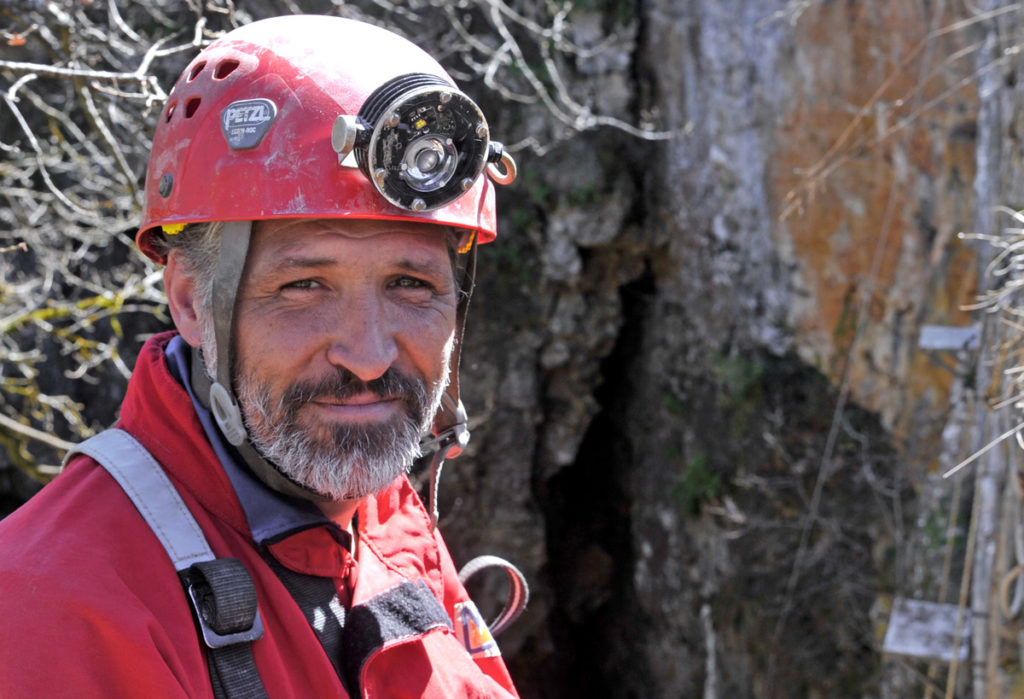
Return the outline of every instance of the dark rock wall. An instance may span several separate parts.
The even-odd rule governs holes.
[[[607,130],[576,137],[540,158],[524,158],[524,183],[504,201],[506,241],[482,256],[486,273],[470,339],[469,403],[484,418],[471,465],[452,465],[474,471],[474,493],[494,489],[487,528],[468,513],[449,508],[446,532],[456,549],[513,550],[534,582],[535,604],[503,644],[527,696],[864,696],[877,694],[886,680],[879,633],[878,600],[905,593],[913,566],[914,480],[936,469],[953,373],[916,348],[922,323],[965,324],[976,283],[975,253],[955,235],[972,227],[977,100],[971,47],[979,24],[933,3],[788,3],[768,0],[677,2],[653,0],[630,7],[635,30],[626,61],[613,61],[575,76],[600,108],[627,117],[650,117],[676,137],[647,143]],[[448,498],[471,511],[478,503],[455,486]]]

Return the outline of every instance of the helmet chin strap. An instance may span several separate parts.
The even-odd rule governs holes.
[[[477,253],[476,235],[474,233],[460,285],[452,352],[449,362],[449,382],[434,418],[432,432],[435,437],[421,442],[421,450],[436,448],[430,467],[429,508],[432,530],[436,528],[439,515],[437,503],[437,492],[442,468],[447,458],[455,458],[462,454],[470,439],[468,416],[460,398],[460,370],[464,331],[469,304],[475,284]]]
[[[235,397],[231,379],[233,322],[238,291],[251,239],[252,225],[250,221],[225,222],[220,238],[220,248],[213,286],[213,316],[217,353],[217,378],[212,384],[199,351],[193,348],[191,374],[192,386],[201,403],[211,411],[223,435],[237,450],[245,462],[262,481],[275,490],[286,495],[316,502],[326,502],[332,498],[311,490],[289,478],[258,453],[249,440],[238,403]]]
[[[234,319],[238,291],[251,239],[252,225],[250,221],[226,221],[221,234],[217,268],[214,274],[212,311],[217,352],[217,374],[215,382],[208,376],[200,350],[192,348],[191,381],[193,389],[202,404],[211,411],[223,435],[237,450],[245,462],[264,483],[282,494],[315,502],[328,502],[330,497],[307,488],[285,475],[259,453],[250,442],[232,384],[231,374]],[[469,304],[475,284],[477,245],[474,234],[461,280],[457,305],[453,347],[449,363],[449,381],[433,422],[433,438],[421,442],[421,449],[437,448],[431,460],[429,507],[432,529],[436,527],[438,518],[437,491],[442,467],[447,458],[457,458],[469,443],[468,417],[460,398],[459,372],[464,330]]]

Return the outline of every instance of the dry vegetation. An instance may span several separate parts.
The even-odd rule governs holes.
[[[512,152],[539,152],[581,130],[604,125],[648,138],[664,137],[651,128],[595,113],[585,94],[574,95],[569,76],[579,62],[620,50],[634,40],[635,22],[623,15],[608,28],[599,21],[580,34],[571,21],[572,3],[524,3],[524,7],[480,0],[344,3],[288,0],[251,2],[175,0],[156,2],[84,0],[48,3],[24,0],[0,3],[0,151],[0,335],[0,468],[7,462],[44,481],[54,473],[63,448],[109,423],[141,338],[167,325],[158,269],[132,250],[132,237],[141,213],[143,179],[153,123],[178,73],[194,53],[229,28],[263,17],[298,12],[336,14],[387,24],[434,52],[450,71],[497,115],[504,132],[497,135]],[[582,10],[600,18],[603,7]]]

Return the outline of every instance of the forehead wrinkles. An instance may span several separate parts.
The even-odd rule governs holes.
[[[274,249],[277,253],[287,254],[292,250],[302,250],[306,241],[315,242],[334,239],[355,241],[373,239],[401,238],[404,245],[429,249],[440,247],[446,249],[450,231],[448,227],[433,224],[402,221],[389,221],[334,219],[287,219],[255,222],[253,230],[253,247]]]
[[[386,233],[408,232],[427,237],[434,235],[444,238],[451,227],[426,221],[347,218],[329,219],[272,219],[255,221],[253,228],[256,237],[275,237],[279,235],[295,235],[293,228],[301,228],[305,232],[315,233],[319,231],[336,233],[351,238],[364,238]]]
[[[349,262],[356,269],[368,272],[380,265],[423,274],[452,276],[454,270],[446,239],[443,235],[433,236],[434,231],[414,230],[390,230],[372,234],[354,236],[330,226],[311,230],[306,229],[294,237],[279,231],[254,240],[248,261],[249,272],[259,274],[286,272],[293,269],[326,269],[332,267],[347,267]]]

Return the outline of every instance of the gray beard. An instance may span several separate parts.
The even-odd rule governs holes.
[[[406,376],[392,369],[376,380],[364,382],[341,368],[338,373],[318,382],[301,382],[291,385],[278,400],[274,401],[268,384],[248,375],[236,376],[238,398],[250,440],[259,452],[289,478],[312,491],[336,501],[363,497],[381,492],[398,476],[408,471],[415,459],[421,455],[420,437],[429,427],[442,399],[448,379],[435,382],[428,392],[426,383]],[[340,399],[367,390],[381,397],[399,399],[406,409],[402,413],[381,424],[332,425],[304,424],[301,418],[302,408],[316,398]]]

